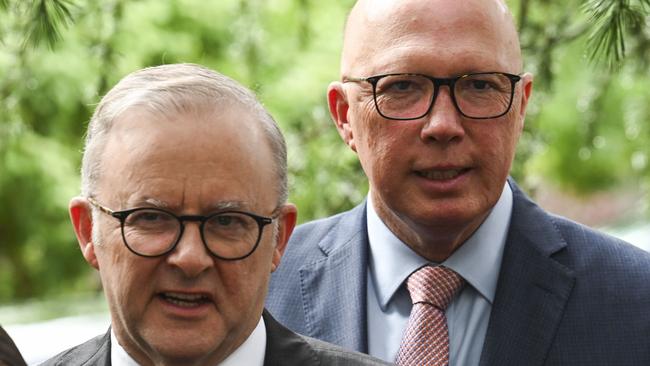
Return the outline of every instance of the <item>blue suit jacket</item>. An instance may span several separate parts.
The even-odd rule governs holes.
[[[514,196],[513,210],[495,297],[479,365],[650,365],[650,254],[621,241],[565,219],[548,214],[529,199],[510,181]],[[365,203],[347,212],[300,226],[293,235],[279,269],[273,274],[266,307],[280,321],[294,331],[363,352],[367,352],[366,295],[368,248]]]

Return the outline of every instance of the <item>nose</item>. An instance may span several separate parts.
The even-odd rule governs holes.
[[[213,265],[213,258],[207,250],[203,243],[201,236],[199,223],[193,222],[186,223],[181,237],[174,250],[167,256],[167,262],[174,267],[178,268],[182,272],[189,278],[193,278],[198,276]]]
[[[427,119],[421,130],[420,138],[425,142],[434,142],[446,144],[461,140],[465,136],[465,131],[462,123],[462,116],[456,107],[453,100],[448,86],[441,86],[436,97],[429,113],[425,118]]]

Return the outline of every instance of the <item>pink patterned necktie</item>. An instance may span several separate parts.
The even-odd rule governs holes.
[[[407,327],[402,338],[396,361],[397,366],[423,366],[427,365],[444,366],[449,365],[449,337],[446,319],[445,310],[451,301],[461,289],[465,281],[455,272],[445,267],[439,266],[435,267],[425,266],[410,275],[406,282],[413,304]]]

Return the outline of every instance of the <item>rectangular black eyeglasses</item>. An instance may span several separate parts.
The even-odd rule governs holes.
[[[481,72],[479,73],[470,73],[448,78],[438,78],[426,75],[413,73],[400,73],[386,74],[362,78],[346,77],[342,82],[368,82],[372,85],[374,103],[377,111],[384,118],[394,120],[410,120],[419,119],[425,116],[431,111],[441,86],[448,85],[453,103],[458,112],[465,117],[473,119],[489,119],[501,117],[507,113],[511,107],[516,83],[521,80],[521,75],[499,72]]]

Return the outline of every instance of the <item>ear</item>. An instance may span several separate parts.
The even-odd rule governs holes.
[[[332,118],[342,139],[352,150],[356,152],[356,147],[353,132],[350,124],[348,120],[348,115],[349,105],[345,91],[343,87],[343,83],[337,81],[330,83],[327,94],[329,110]]]
[[[527,106],[530,98],[532,94],[533,84],[533,75],[529,73],[524,73],[521,80],[522,86],[522,90],[523,92],[520,100],[519,117],[521,121],[521,129],[523,129],[526,112]]]
[[[92,210],[86,199],[82,197],[74,197],[69,204],[69,213],[78,242],[82,253],[85,259],[90,265],[96,269],[99,269],[99,265],[96,257],[92,240]]]
[[[297,209],[295,205],[289,203],[283,206],[281,215],[278,218],[278,235],[276,245],[274,249],[272,264],[272,272],[274,272],[280,264],[281,258],[286,248],[289,239],[295,227],[297,219]]]

